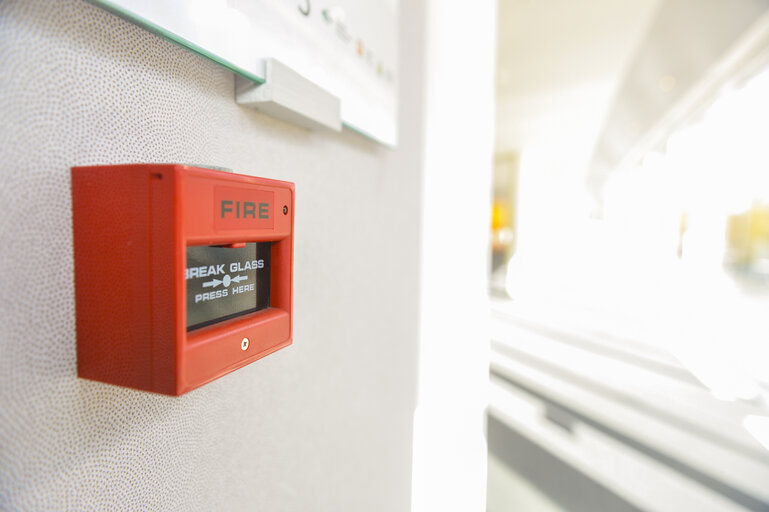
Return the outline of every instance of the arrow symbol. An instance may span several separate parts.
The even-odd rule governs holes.
[[[234,282],[239,283],[239,282],[248,280],[248,276],[243,276],[239,275],[231,279]]]
[[[223,283],[221,282],[223,281],[216,279],[214,279],[214,280],[206,282],[205,282],[201,285],[204,287],[215,287]]]

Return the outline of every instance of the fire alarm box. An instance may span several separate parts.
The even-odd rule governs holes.
[[[163,164],[72,167],[72,191],[78,375],[86,379],[178,396],[291,344],[292,338],[292,303],[294,184],[183,165]]]

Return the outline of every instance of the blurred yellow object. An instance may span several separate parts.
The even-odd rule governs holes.
[[[495,198],[492,207],[491,230],[497,230],[506,227],[512,228],[512,219],[511,210],[509,205]]]
[[[726,257],[726,263],[730,265],[749,269],[761,261],[769,259],[769,205],[757,203],[744,213],[728,216],[727,221],[727,241],[728,253]]]
[[[492,272],[504,266],[513,254],[515,242],[515,202],[517,186],[518,156],[514,153],[502,153],[495,156],[491,219],[491,234],[490,232],[492,262],[491,267]]]

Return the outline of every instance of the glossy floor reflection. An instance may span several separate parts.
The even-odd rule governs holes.
[[[540,512],[589,511],[637,512],[641,510],[511,429],[490,414],[487,429],[489,454],[487,488],[487,512],[535,511]]]
[[[561,512],[565,510],[550,500],[528,481],[494,455],[490,454],[488,459],[487,502],[487,512],[527,511],[532,510],[543,512]]]

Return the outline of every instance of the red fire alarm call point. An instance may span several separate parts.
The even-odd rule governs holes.
[[[72,188],[78,373],[79,377],[170,395],[181,395],[292,343],[292,300],[294,187],[292,183],[176,164],[134,164],[72,168]]]

